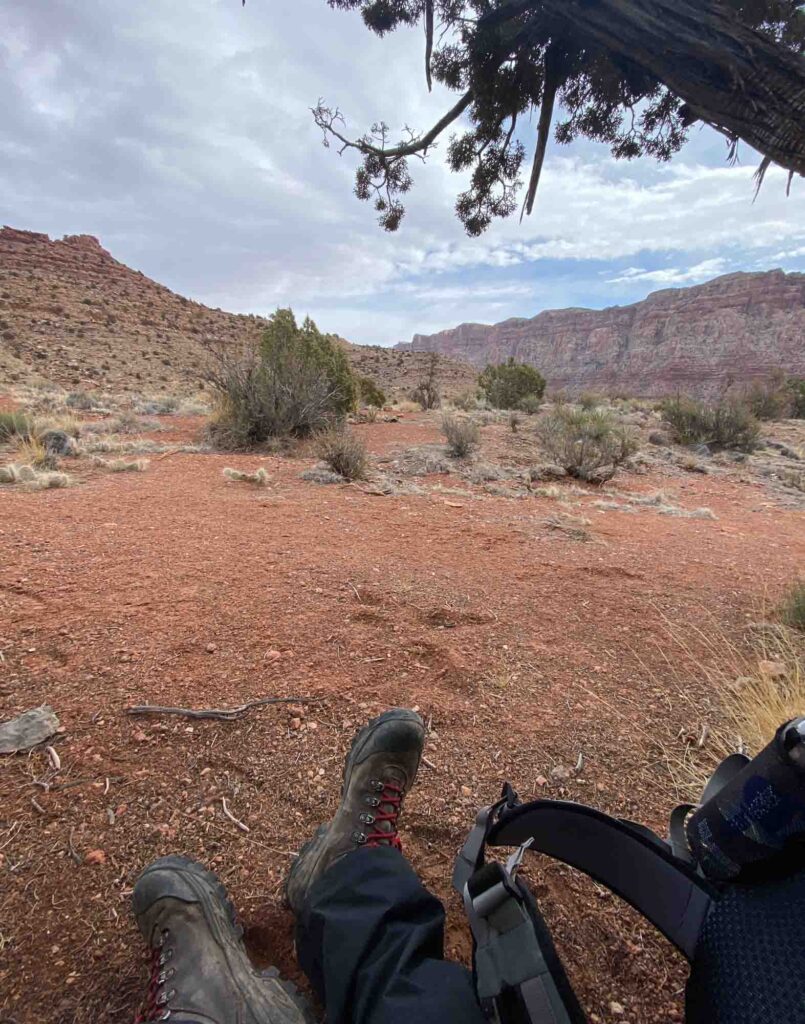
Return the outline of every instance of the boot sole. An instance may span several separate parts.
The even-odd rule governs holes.
[[[424,724],[419,715],[406,709],[392,709],[371,720],[355,735],[345,762],[342,782],[341,797],[342,802],[350,781],[352,771],[375,728],[391,721],[406,721],[418,724],[424,729]],[[313,837],[304,844],[292,862],[285,885],[285,897],[289,907],[288,890],[295,873],[305,858],[313,856],[316,846],[322,844],[329,829],[329,824],[322,824],[317,830]],[[421,762],[417,761],[417,770]],[[341,805],[335,811],[337,815]]]
[[[215,874],[196,861],[182,855],[170,855],[159,859],[148,866],[140,877],[154,869],[167,869],[180,872],[187,883],[197,896],[203,909],[205,919],[228,962],[227,941],[233,941],[247,968],[264,982],[274,981],[306,1021],[312,1021],[312,1010],[292,983],[281,978],[277,969],[273,967],[261,972],[253,969],[243,942],[243,928],[238,919],[237,913],[224,885]],[[300,1024],[299,1018],[282,1007],[272,1007],[272,1013],[266,1024]],[[223,935],[211,905],[215,898],[225,907],[230,932]],[[233,969],[232,976],[247,1002],[246,995],[238,982],[237,974]]]

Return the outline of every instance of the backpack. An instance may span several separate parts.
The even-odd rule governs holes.
[[[453,884],[462,897],[473,935],[473,968],[477,995],[484,1013],[493,1024],[585,1024],[586,1018],[573,991],[536,901],[517,872],[527,850],[543,853],[580,870],[621,897],[648,919],[693,965],[686,991],[686,1020],[702,1024],[805,1024],[805,995],[800,992],[805,969],[805,717],[780,727],[772,743],[753,760],[737,753],[723,761],[707,785],[698,806],[682,805],[672,812],[668,842],[643,826],[570,801],[538,800],[523,804],[507,782],[499,801],[481,810],[455,862]],[[505,863],[485,861],[486,848],[517,847]]]

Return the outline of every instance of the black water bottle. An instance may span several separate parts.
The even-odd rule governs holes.
[[[715,881],[755,880],[775,871],[792,860],[805,867],[805,716],[793,720],[780,727],[771,743],[765,748],[718,791],[691,814],[686,825],[688,843],[705,876]]]

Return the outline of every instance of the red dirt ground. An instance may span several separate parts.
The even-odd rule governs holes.
[[[141,944],[128,910],[132,883],[149,859],[181,850],[217,870],[243,916],[252,953],[300,981],[292,956],[292,922],[280,889],[291,855],[337,802],[343,754],[356,727],[390,705],[416,706],[432,726],[425,766],[405,811],[406,849],[425,881],[448,903],[448,953],[466,958],[470,942],[457,900],[448,892],[452,859],[479,805],[496,798],[502,780],[511,779],[523,798],[566,795],[661,829],[677,796],[653,739],[672,744],[680,727],[691,727],[689,697],[664,660],[677,658],[667,624],[684,633],[713,624],[731,633],[740,629],[767,593],[776,596],[805,562],[802,513],[780,509],[760,486],[721,476],[625,476],[618,486],[647,493],[662,487],[687,509],[709,506],[717,521],[596,510],[585,497],[574,512],[590,518],[591,543],[579,543],[543,524],[558,506],[549,498],[510,499],[485,493],[378,496],[356,486],[321,486],[299,480],[300,459],[177,454],[153,458],[147,473],[85,473],[75,488],[34,493],[0,491],[0,721],[46,701],[57,711],[65,730],[56,740],[62,771],[54,773],[43,750],[0,761],[0,1018],[18,1023],[94,1024],[131,1021],[145,981]],[[684,965],[650,927],[606,893],[566,868],[533,861],[529,872],[590,1019],[638,1024],[681,1019]],[[235,705],[267,695],[311,697],[301,711],[284,705],[256,709],[235,723],[126,716],[125,707],[146,702],[199,708]],[[426,417],[358,428],[376,454],[438,439]],[[268,468],[272,482],[264,491],[224,480],[225,466]],[[220,796],[251,831],[242,833],[223,815]],[[583,768],[560,780],[550,770],[575,765],[583,753]],[[198,423],[173,421],[179,439]]]

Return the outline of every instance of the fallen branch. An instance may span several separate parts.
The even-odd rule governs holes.
[[[236,720],[251,709],[262,706],[286,703],[308,703],[315,702],[319,698],[301,697],[269,697],[245,703],[231,709],[203,709],[199,710],[155,705],[139,705],[124,709],[128,715],[149,715],[172,714],[179,715],[195,719],[215,719],[229,721]]]
[[[223,811],[226,817],[236,825],[241,830],[248,833],[250,831],[249,827],[235,817],[230,811],[226,802],[226,798],[222,796],[221,799]]]

